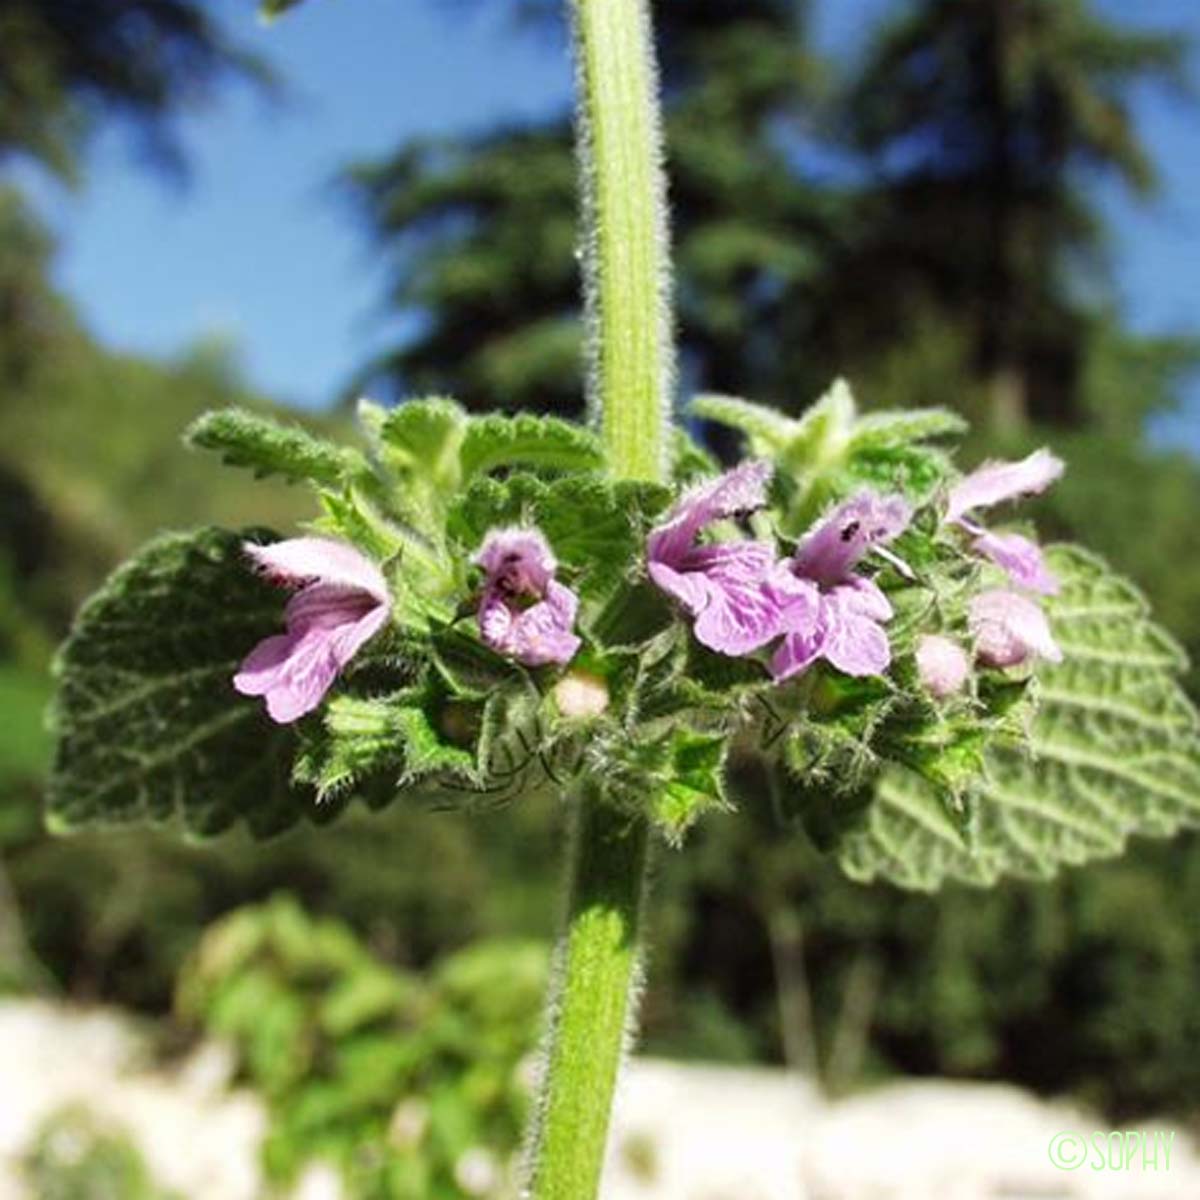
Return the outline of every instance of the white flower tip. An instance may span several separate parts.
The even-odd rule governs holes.
[[[966,653],[958,643],[949,638],[939,635],[926,635],[919,640],[915,653],[919,677],[923,687],[937,699],[944,699],[960,691],[968,680],[970,673],[970,662]]]
[[[603,714],[609,705],[610,695],[606,681],[600,677],[582,670],[573,670],[566,674],[554,687],[553,696],[560,712],[564,717],[576,719],[590,718]]]

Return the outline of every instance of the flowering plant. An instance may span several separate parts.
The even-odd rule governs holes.
[[[247,412],[219,411],[198,421],[188,440],[242,467],[311,485],[320,513],[302,537],[211,529],[162,537],[121,569],[83,610],[59,659],[58,749],[49,813],[55,827],[179,818],[193,832],[214,834],[241,820],[263,836],[303,819],[330,821],[352,801],[469,806],[563,798],[572,815],[570,891],[552,993],[541,1094],[528,1144],[531,1196],[590,1198],[598,1182],[612,1090],[629,1023],[647,856],[658,842],[678,846],[697,820],[737,805],[732,778],[837,857],[851,876],[931,889],[950,875],[982,884],[1118,851],[1131,833],[1167,834],[1200,815],[1200,752],[1194,712],[1175,681],[1182,659],[1135,591],[1084,550],[1040,546],[999,507],[1050,487],[1064,468],[1049,451],[960,473],[947,447],[964,423],[944,409],[862,413],[841,381],[796,420],[733,397],[698,396],[685,414],[737,430],[747,457],[724,471],[682,425],[672,423],[668,253],[648,17],[644,0],[575,0],[591,371],[589,425],[527,415],[469,416],[449,399],[412,400],[390,410],[362,402],[363,448],[342,448]]]

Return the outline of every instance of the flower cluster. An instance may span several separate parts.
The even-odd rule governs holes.
[[[764,664],[776,682],[796,677],[822,661],[850,677],[883,675],[893,660],[887,626],[894,616],[893,605],[868,568],[875,558],[912,582],[916,574],[888,546],[908,529],[915,513],[905,497],[863,491],[834,506],[783,556],[774,541],[746,536],[739,524],[766,507],[773,467],[765,461],[749,461],[687,493],[647,536],[645,568],[649,578],[690,617],[697,642],[722,655],[740,657],[768,651]],[[298,589],[284,611],[286,632],[263,640],[248,656],[233,683],[244,694],[265,697],[269,715],[280,724],[293,721],[316,708],[348,661],[388,622],[391,601],[381,569],[346,543],[308,536],[270,546],[247,546],[250,557],[271,579]],[[987,463],[950,489],[941,518],[943,528],[966,535],[969,552],[1003,570],[1012,586],[984,589],[971,599],[967,616],[972,651],[941,633],[922,636],[914,649],[918,676],[929,694],[942,699],[960,690],[969,679],[972,658],[983,667],[1008,668],[1039,657],[1058,662],[1061,656],[1043,612],[1032,595],[1053,594],[1058,588],[1037,544],[1017,533],[993,533],[975,521],[978,510],[1043,490],[1062,474],[1062,462],[1043,449],[1016,463]],[[534,528],[507,527],[488,532],[473,561],[483,574],[476,612],[480,639],[498,653],[530,668],[571,663],[583,643],[574,630],[580,597],[557,578],[558,565],[546,538]]]

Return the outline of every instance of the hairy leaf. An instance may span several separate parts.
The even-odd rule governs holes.
[[[969,424],[956,413],[938,407],[914,410],[889,410],[870,413],[858,419],[850,439],[851,451],[871,447],[891,447],[966,433]]]
[[[1055,547],[1048,557],[1064,588],[1047,606],[1066,659],[1061,665],[1040,669],[1041,705],[1031,733],[1031,757],[1010,748],[992,748],[987,757],[987,774],[969,793],[970,824],[964,836],[931,790],[913,775],[897,771],[885,774],[863,828],[846,839],[839,856],[846,871],[857,880],[883,878],[907,887],[932,891],[950,877],[986,885],[1005,875],[1048,878],[1060,867],[1120,853],[1131,835],[1164,836],[1200,822],[1200,737],[1197,714],[1176,680],[1185,662],[1179,648],[1151,621],[1142,595],[1097,559],[1074,547]]]
[[[269,418],[243,409],[230,408],[207,413],[196,420],[185,433],[185,441],[190,446],[218,452],[227,464],[250,469],[258,476],[281,476],[292,482],[310,482],[334,488],[339,487],[350,472],[365,464],[356,452],[318,438],[298,426],[282,424]]]
[[[177,819],[195,833],[214,834],[242,819],[259,835],[287,828],[307,812],[316,816],[311,791],[290,788],[288,778],[296,739],[294,730],[270,723],[259,701],[238,696],[230,683],[241,659],[260,639],[280,630],[281,594],[246,566],[240,535],[216,529],[161,537],[116,571],[80,613],[56,663],[57,691],[53,716],[59,742],[48,789],[48,821],[55,830]]]
[[[595,434],[580,426],[556,418],[522,414],[511,416],[495,414],[470,420],[461,449],[462,478],[467,479],[504,467],[519,466],[564,471],[589,471],[602,469],[605,464],[603,448]]]
[[[689,408],[693,415],[737,430],[746,435],[752,454],[775,457],[782,453],[796,435],[797,422],[771,408],[730,396],[708,394],[694,397]]]
[[[670,498],[668,490],[651,485],[610,481],[597,475],[576,475],[548,482],[523,473],[502,481],[489,478],[477,479],[451,510],[449,531],[469,550],[478,546],[489,530],[508,525],[534,525],[544,533],[560,562],[568,569],[587,572],[581,579],[568,581],[585,595],[606,595],[621,581],[640,552],[646,525]]]
[[[680,727],[672,736],[667,781],[653,802],[652,818],[669,841],[678,843],[693,824],[708,812],[726,806],[724,786],[724,768],[727,742],[725,736],[696,733]]]
[[[368,422],[387,464],[404,475],[413,474],[447,487],[457,486],[460,478],[459,455],[465,433],[466,416],[461,407],[450,399],[432,398],[407,401],[383,413],[378,422]],[[360,406],[360,414],[370,411]]]

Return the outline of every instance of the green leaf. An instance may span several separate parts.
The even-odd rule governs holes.
[[[848,382],[838,378],[825,393],[793,425],[793,435],[782,453],[782,460],[793,470],[809,468],[843,455],[857,420],[857,406]]]
[[[727,806],[723,781],[727,739],[724,735],[701,734],[681,728],[674,731],[671,740],[667,782],[653,799],[651,817],[670,842],[679,843],[689,828],[707,812]]]
[[[237,696],[230,683],[242,658],[260,639],[280,631],[283,597],[245,564],[242,535],[212,528],[161,537],[116,571],[80,612],[55,664],[57,688],[53,717],[58,743],[48,790],[48,822],[55,831],[179,819],[190,831],[213,835],[242,819],[259,835],[278,832],[313,810],[312,794],[288,786],[295,731],[269,722],[260,701]]]
[[[587,596],[606,595],[623,579],[640,553],[648,524],[670,499],[669,490],[655,485],[611,481],[597,475],[576,475],[548,482],[520,473],[502,481],[489,478],[477,479],[451,509],[448,528],[469,552],[479,546],[489,530],[512,524],[537,526],[544,534],[562,565],[584,573],[582,578],[566,580]]]
[[[962,435],[970,428],[968,422],[956,413],[939,408],[912,410],[886,410],[867,414],[857,420],[850,438],[851,452],[870,447],[895,447],[943,437]]]
[[[707,394],[693,398],[689,407],[692,415],[738,430],[746,436],[752,454],[775,458],[782,453],[797,435],[798,423],[771,408],[730,396]]]
[[[460,462],[464,481],[503,467],[519,466],[562,471],[590,471],[603,469],[605,462],[603,447],[596,435],[582,427],[560,419],[526,414],[511,416],[495,414],[471,419],[462,444]]]
[[[863,828],[845,840],[839,856],[847,873],[859,880],[882,878],[913,889],[936,890],[948,877],[986,885],[1008,875],[1046,878],[1062,867],[1120,853],[1131,835],[1166,836],[1200,822],[1200,737],[1197,714],[1177,681],[1185,659],[1175,643],[1151,620],[1142,594],[1098,559],[1075,547],[1055,547],[1048,556],[1063,585],[1061,593],[1047,602],[1051,622],[1064,653],[1063,664],[1039,669],[1041,705],[1031,733],[1031,757],[1007,746],[989,750],[986,775],[968,796],[972,822],[965,838],[932,790],[908,772],[885,773]]]
[[[436,695],[428,689],[410,689],[389,695],[364,698],[346,695],[334,697],[325,708],[324,725],[329,736],[324,759],[314,777],[308,778],[324,800],[372,774],[389,773],[394,792],[438,773],[470,775],[475,764],[472,753],[446,740],[436,726],[438,703]]]
[[[238,408],[228,408],[207,413],[196,420],[185,433],[185,442],[192,447],[215,451],[230,465],[251,469],[259,477],[278,475],[292,482],[309,482],[336,488],[350,475],[366,465],[356,452],[316,437],[298,426],[282,424],[270,418]]]
[[[678,484],[690,486],[704,479],[713,477],[720,473],[721,467],[716,458],[711,454],[683,428],[676,428],[673,433],[671,478]]]
[[[378,423],[367,421],[368,427],[372,426],[381,453],[389,466],[405,475],[411,474],[448,487],[456,487],[460,479],[459,457],[467,426],[466,414],[456,402],[442,397],[419,400],[409,400],[385,412]]]

